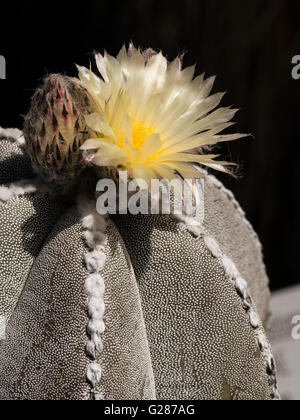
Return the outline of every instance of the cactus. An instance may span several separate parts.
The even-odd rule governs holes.
[[[0,130],[0,242],[1,279],[0,300],[0,399],[135,400],[164,399],[177,400],[275,400],[280,398],[277,387],[275,362],[266,334],[269,312],[269,288],[259,240],[232,194],[214,177],[206,172],[199,164],[223,171],[228,162],[214,161],[215,156],[203,152],[218,142],[242,138],[242,134],[216,135],[229,125],[235,111],[227,108],[215,109],[223,94],[209,95],[214,79],[193,78],[194,68],[183,70],[179,58],[170,65],[162,55],[149,50],[143,53],[130,45],[128,52],[124,47],[116,60],[108,55],[95,57],[102,79],[83,67],[79,67],[80,80],[58,75],[49,76],[33,98],[31,110],[25,119],[24,136],[17,130]],[[148,185],[154,177],[170,180],[191,177],[204,179],[192,192],[201,204],[194,215],[101,215],[96,211],[96,176],[118,178],[121,168],[136,180],[141,174]],[[174,127],[166,123],[175,118]]]
[[[52,195],[35,179],[24,181],[20,171],[18,178],[14,172],[11,179],[14,183],[0,187],[1,242],[0,337],[0,399],[220,399],[250,399],[267,400],[279,398],[276,383],[275,364],[261,320],[266,323],[268,312],[268,287],[259,244],[253,231],[231,194],[211,174],[205,177],[205,216],[203,224],[191,223],[190,219],[176,220],[170,216],[118,216],[105,220],[96,213],[94,199],[82,196],[77,203],[66,203]],[[27,167],[28,159],[19,143],[3,138],[0,144],[1,155],[22,156],[24,175],[28,176]],[[222,217],[216,216],[222,203]]]

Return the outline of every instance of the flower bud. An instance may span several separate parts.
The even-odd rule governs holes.
[[[77,183],[78,177],[87,165],[80,148],[85,141],[90,137],[91,133],[85,122],[84,114],[89,114],[91,110],[90,100],[86,91],[77,80],[66,76],[53,74],[45,78],[42,87],[37,90],[32,99],[31,108],[25,119],[24,132],[28,153],[31,159],[34,171],[46,182],[60,188],[63,192],[69,189]]]

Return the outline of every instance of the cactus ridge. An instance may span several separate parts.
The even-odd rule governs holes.
[[[236,291],[241,299],[243,307],[249,318],[250,325],[254,330],[258,348],[260,351],[264,360],[267,374],[269,378],[270,396],[270,400],[280,400],[281,398],[278,390],[277,379],[277,373],[275,361],[270,344],[267,338],[259,317],[255,304],[249,292],[247,283],[241,276],[232,260],[224,254],[216,240],[207,234],[201,225],[202,224],[196,222],[192,224],[190,218],[188,218],[180,217],[180,222],[186,225],[190,234],[197,238],[202,238],[207,249],[223,268],[226,275],[233,285]],[[176,215],[172,216],[176,219]]]
[[[224,254],[230,257],[237,265],[239,271],[248,283],[249,289],[254,300],[264,327],[268,330],[268,322],[270,315],[269,307],[270,303],[270,299],[269,280],[264,262],[263,252],[261,243],[251,224],[246,217],[245,213],[231,192],[216,178],[212,175],[207,174],[205,178],[205,212],[204,227],[215,239],[221,247]],[[237,247],[235,241],[233,243],[232,238],[236,238],[241,242],[241,246]],[[261,282],[256,282],[258,277]]]
[[[97,391],[97,386],[101,380],[102,372],[101,366],[97,362],[97,356],[101,355],[103,349],[102,336],[105,330],[104,317],[105,306],[104,299],[105,284],[101,272],[105,266],[106,256],[104,252],[107,239],[105,234],[106,228],[106,221],[104,217],[99,215],[94,211],[95,205],[94,201],[89,201],[84,197],[78,198],[78,210],[82,217],[83,238],[88,251],[85,257],[85,262],[86,268],[89,273],[85,283],[85,291],[88,297],[88,308],[89,320],[87,328],[89,339],[86,348],[87,353],[91,359],[91,363],[87,366],[87,379],[92,388],[92,396],[94,400],[99,400],[103,399],[103,395]]]

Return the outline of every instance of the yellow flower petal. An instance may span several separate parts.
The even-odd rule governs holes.
[[[89,139],[84,142],[80,149],[84,151],[92,150],[97,149],[101,146],[101,140],[99,139],[91,138],[93,139]]]
[[[214,159],[220,156],[218,155],[200,155],[189,153],[178,153],[176,154],[169,155],[157,159],[161,162],[182,162],[193,163],[191,162],[197,163],[197,162],[201,163],[202,161]]]
[[[98,153],[93,157],[92,161],[95,165],[100,166],[119,166],[128,163],[128,155],[121,149],[117,146],[104,139],[97,140],[98,147],[97,145]]]
[[[104,116],[98,113],[92,113],[94,114],[86,115],[85,118],[86,122],[89,128],[90,128],[96,132],[105,135],[103,136],[113,137],[115,136],[111,126],[109,124],[106,120]]]
[[[198,168],[196,168],[188,163],[172,162],[165,162],[164,165],[170,168],[175,168],[176,172],[178,172],[183,179],[198,179],[203,178],[203,175]]]
[[[158,134],[153,134],[146,140],[141,150],[140,155],[140,161],[143,162],[147,161],[147,159],[152,157],[161,147],[161,142],[160,135]]]

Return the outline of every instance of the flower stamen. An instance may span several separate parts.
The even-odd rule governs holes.
[[[136,122],[138,121],[133,120],[133,142],[132,144],[135,149],[139,151],[141,150],[145,142],[151,135],[155,134],[155,129],[151,127],[148,127],[142,123]]]

